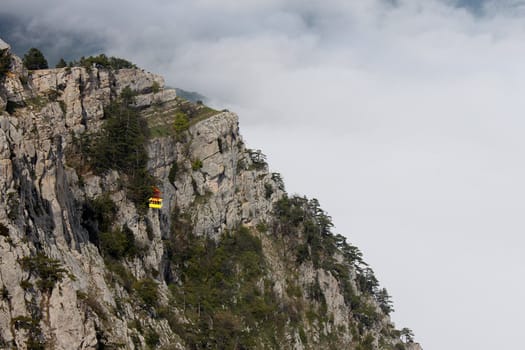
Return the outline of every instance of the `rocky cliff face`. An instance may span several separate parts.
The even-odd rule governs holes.
[[[233,349],[326,349],[339,347],[353,349],[418,349],[388,319],[391,306],[387,290],[380,289],[371,269],[363,261],[358,250],[330,231],[331,221],[315,200],[287,196],[279,174],[270,172],[261,152],[246,149],[239,132],[237,115],[227,111],[221,112],[177,98],[174,90],[164,89],[164,78],[138,69],[113,70],[101,67],[75,67],[28,72],[2,41],[1,54],[11,57],[8,69],[0,78],[0,348],[35,349],[187,349],[210,348]],[[124,158],[138,153],[143,146],[147,156],[144,174],[121,166],[118,158],[103,166],[97,165],[96,142],[117,154],[127,145],[107,130],[116,112],[110,112],[112,103],[119,102],[125,109],[117,109],[118,118],[138,118],[147,137],[124,153]],[[159,210],[145,207],[144,184],[153,183],[163,191],[163,207]],[[139,131],[123,127],[117,136]]]

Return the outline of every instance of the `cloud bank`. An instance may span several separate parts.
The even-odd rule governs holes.
[[[127,58],[147,69],[164,75],[169,85],[197,91],[209,97],[213,105],[239,112],[243,132],[251,147],[264,149],[274,170],[283,172],[289,190],[318,198],[334,219],[338,230],[359,246],[395,300],[397,325],[411,327],[426,350],[515,348],[520,343],[521,325],[525,323],[525,303],[518,296],[525,294],[525,282],[519,280],[525,261],[519,247],[524,246],[524,229],[525,167],[523,163],[525,120],[522,116],[525,105],[525,4],[521,1],[424,0],[369,1],[229,0],[81,1],[63,0],[35,1],[3,0],[0,12],[0,35],[22,52],[32,46],[40,47],[52,64],[63,56],[69,59],[102,52]]]

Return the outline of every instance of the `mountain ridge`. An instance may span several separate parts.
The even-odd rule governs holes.
[[[0,222],[1,282],[0,345],[6,348],[33,349],[100,349],[104,348],[223,349],[327,349],[341,347],[352,349],[420,349],[409,330],[396,330],[388,315],[392,308],[389,294],[382,288],[357,248],[347,243],[345,237],[331,233],[331,220],[315,199],[287,195],[280,174],[270,172],[263,153],[246,147],[239,132],[238,117],[229,111],[219,111],[178,98],[175,90],[165,88],[163,77],[136,69],[112,69],[96,66],[27,71],[20,58],[11,54],[7,43],[0,52],[10,59],[7,71],[0,78],[0,136],[3,145],[0,151]],[[147,209],[148,186],[162,188],[164,205],[161,210]]]

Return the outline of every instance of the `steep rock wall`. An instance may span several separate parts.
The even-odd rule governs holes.
[[[191,104],[177,98],[174,90],[165,89],[163,77],[135,69],[114,70],[76,67],[27,72],[18,57],[13,56],[10,71],[0,82],[0,165],[0,347],[26,349],[43,347],[51,349],[147,348],[186,349],[200,343],[184,329],[195,328],[206,338],[212,336],[220,348],[238,348],[248,335],[258,340],[256,348],[313,349],[343,347],[361,349],[417,349],[417,344],[400,342],[398,332],[372,296],[359,291],[358,272],[341,251],[330,252],[325,259],[333,265],[321,266],[316,260],[298,260],[299,253],[316,256],[306,232],[306,223],[300,220],[292,227],[276,214],[275,205],[289,201],[280,176],[270,172],[260,152],[247,149],[239,133],[237,116],[233,113],[213,111],[198,105],[191,106],[198,114],[183,133],[170,132],[175,114]],[[172,248],[175,237],[220,243],[239,228],[246,228],[261,245],[264,265],[256,274],[254,294],[266,300],[267,314],[278,310],[283,316],[279,335],[253,335],[244,317],[235,310],[236,296],[231,311],[215,312],[211,323],[197,315],[188,311],[187,302],[176,298],[190,283],[184,271],[191,263],[192,256],[181,258],[172,255],[188,253],[179,247]],[[150,129],[160,134],[151,136],[146,146],[149,160],[147,166],[163,193],[164,205],[161,210],[142,210],[130,199],[125,187],[127,176],[115,170],[98,174],[78,161],[79,139],[95,137],[105,123],[105,108],[127,88],[135,92],[134,106],[148,122]],[[115,207],[109,233],[128,231],[136,251],[118,261],[108,256],[100,242],[102,221],[92,220],[93,203],[102,198]],[[305,217],[311,214],[307,202],[297,199],[296,209]],[[232,333],[225,340],[215,331],[220,320]],[[368,309],[357,314],[358,305],[350,303],[350,290]],[[314,236],[314,240],[334,240],[328,231],[326,238]],[[148,287],[153,285],[155,300],[151,300]],[[260,320],[250,326],[265,329]],[[235,264],[234,274],[244,267]],[[375,319],[362,321],[366,315]],[[243,281],[234,288],[241,290]]]

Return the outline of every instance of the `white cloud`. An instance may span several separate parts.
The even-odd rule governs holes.
[[[453,5],[457,2],[432,0],[364,1],[208,1],[60,1],[51,2],[3,0],[1,12],[25,15],[32,27],[104,37],[107,53],[125,57],[148,69],[165,75],[169,84],[206,94],[219,107],[238,111],[247,143],[268,153],[271,167],[283,173],[289,190],[319,198],[334,219],[338,230],[360,246],[382,281],[394,297],[397,323],[411,327],[426,350],[515,348],[519,344],[525,304],[519,297],[525,289],[525,285],[518,277],[525,264],[521,253],[525,188],[525,167],[521,159],[525,151],[523,110],[525,91],[525,15],[522,1],[485,1],[476,13]]]

